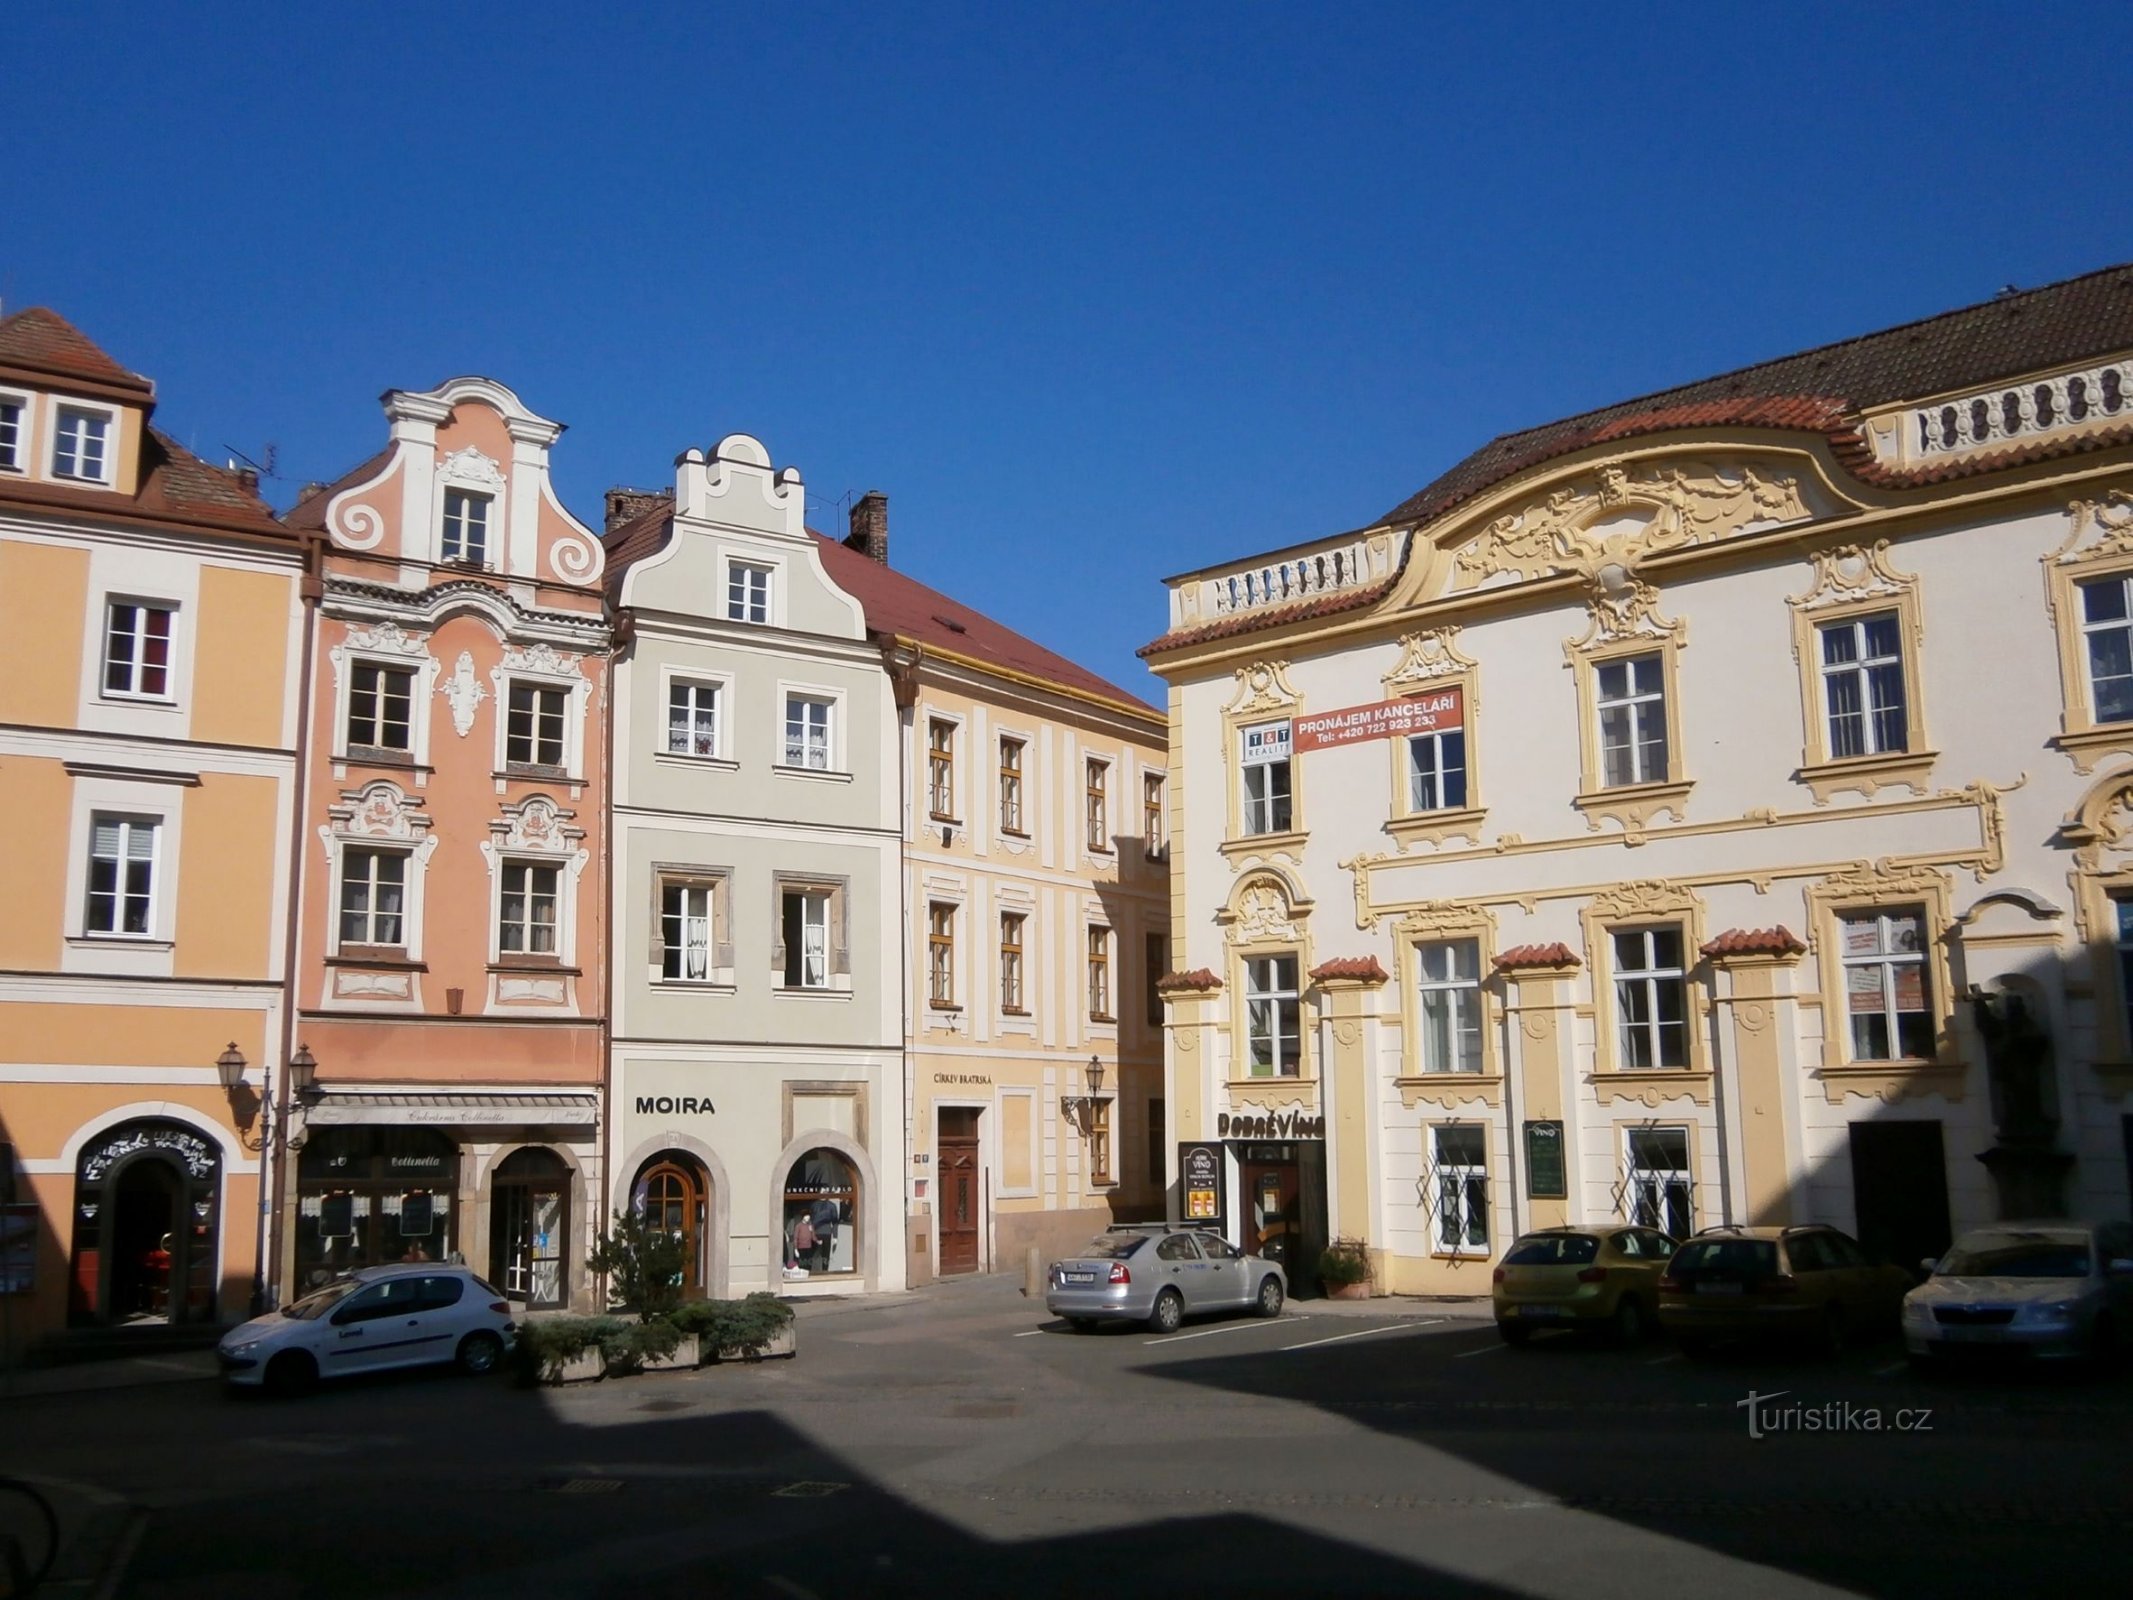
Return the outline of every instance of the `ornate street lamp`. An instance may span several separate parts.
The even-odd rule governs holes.
[[[1078,1129],[1086,1136],[1091,1134],[1095,1109],[1099,1102],[1105,1072],[1103,1061],[1093,1053],[1083,1071],[1088,1090],[1088,1094],[1061,1096],[1062,1107],[1074,1121]]]

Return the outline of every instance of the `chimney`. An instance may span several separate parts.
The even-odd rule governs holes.
[[[878,490],[868,490],[850,509],[850,532],[843,542],[846,546],[883,565],[888,566],[888,524],[886,495]]]
[[[670,499],[670,492],[663,490],[645,490],[616,485],[605,493],[605,516],[603,534],[611,534],[624,524],[635,519],[656,503],[664,503]]]
[[[241,488],[248,493],[258,493],[259,475],[255,468],[248,466],[234,468],[234,475]]]

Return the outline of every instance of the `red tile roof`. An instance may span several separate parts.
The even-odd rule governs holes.
[[[1560,942],[1514,946],[1500,953],[1493,962],[1497,970],[1504,971],[1558,967],[1575,967],[1581,965],[1580,958],[1566,945]]]
[[[1190,992],[1209,992],[1222,987],[1222,981],[1211,969],[1201,968],[1188,971],[1169,973],[1157,980],[1156,987],[1159,993]]]
[[[84,380],[101,386],[135,391],[152,406],[153,384],[122,366],[61,316],[45,307],[30,307],[0,319],[0,365],[64,379]]]
[[[148,428],[144,437],[139,485],[131,498],[108,491],[12,478],[0,483],[0,502],[87,517],[116,517],[124,520],[195,524],[288,541],[289,532],[259,495],[249,476],[209,466],[156,429]]]
[[[308,531],[324,530],[326,511],[334,496],[346,489],[366,481],[382,468],[392,448],[388,446],[332,482],[318,487],[302,495],[294,506],[284,515],[283,520],[290,527]]]
[[[1721,933],[1701,946],[1701,953],[1707,957],[1765,954],[1780,955],[1797,955],[1805,952],[1806,945],[1783,925],[1756,930],[1731,929]]]
[[[1143,659],[1166,650],[1224,637],[1369,608],[1387,595],[1400,575],[1397,571],[1387,579],[1336,594],[1322,596],[1287,606],[1234,614],[1209,623],[1171,631],[1136,651]]]
[[[1374,954],[1360,957],[1330,959],[1311,969],[1308,975],[1313,981],[1344,980],[1378,983],[1389,981],[1389,975],[1383,969]]]

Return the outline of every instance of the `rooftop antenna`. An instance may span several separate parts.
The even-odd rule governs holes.
[[[235,447],[225,444],[224,448],[233,459],[232,466],[239,462],[249,467],[263,480],[278,480],[276,468],[278,457],[278,443],[268,440],[262,450],[263,462],[255,459]]]

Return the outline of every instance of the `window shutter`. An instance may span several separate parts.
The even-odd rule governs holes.
[[[846,887],[840,886],[829,894],[827,912],[831,942],[830,959],[830,971],[835,974],[849,976],[850,970],[848,896]]]
[[[713,882],[710,891],[710,910],[714,951],[713,962],[715,969],[730,970],[734,963],[734,949],[731,923],[730,900],[730,880],[722,875]]]
[[[655,876],[654,885],[655,892],[651,904],[651,952],[654,959],[664,961],[665,947],[664,921],[669,897],[677,892],[675,886]]]
[[[98,819],[94,824],[92,854],[99,857],[116,858],[119,852],[121,825],[114,820]]]
[[[778,884],[776,890],[772,960],[773,969],[782,979],[788,968],[787,927],[792,892],[786,885]]]

